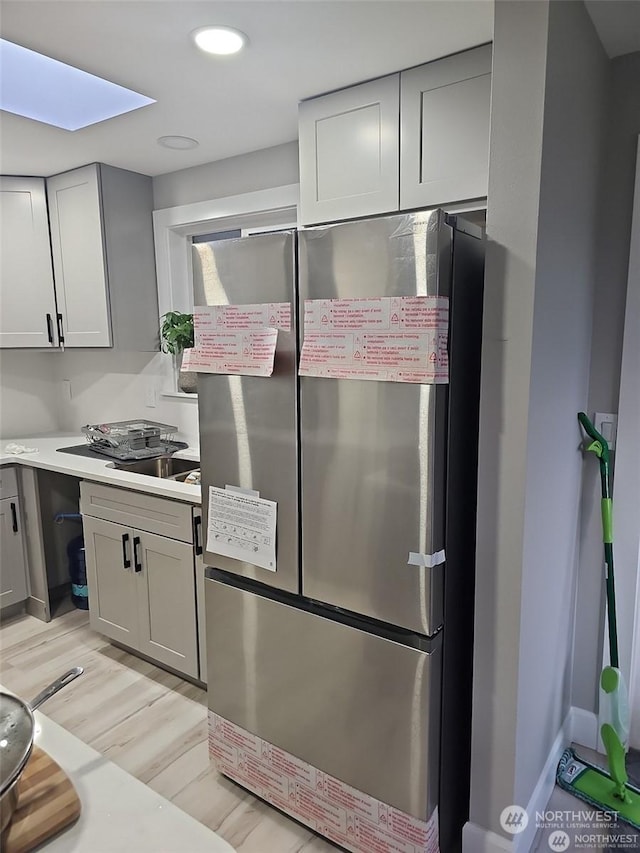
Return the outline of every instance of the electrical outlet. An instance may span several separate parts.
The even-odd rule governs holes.
[[[156,390],[154,382],[148,382],[145,393],[145,403],[146,407],[151,408],[155,408],[157,404],[156,395]]]
[[[599,413],[597,411],[594,415],[594,424],[595,428],[607,441],[610,450],[615,450],[617,427],[617,415],[612,413]]]

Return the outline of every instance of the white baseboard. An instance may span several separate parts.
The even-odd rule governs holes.
[[[574,708],[570,708],[555,739],[537,783],[526,806],[529,822],[525,831],[514,837],[514,844],[513,849],[519,853],[526,853],[532,849],[538,830],[536,823],[536,814],[545,811],[555,785],[557,765],[562,754],[571,741],[572,723]]]
[[[576,743],[594,750],[598,750],[599,734],[598,718],[596,714],[573,706],[570,710],[570,740]]]
[[[463,826],[462,847],[463,853],[513,853],[513,847],[511,841],[489,830],[487,830],[473,823],[468,822]]]
[[[526,806],[529,822],[525,831],[509,839],[469,822],[463,827],[463,853],[501,853],[506,850],[512,853],[527,853],[533,848],[538,830],[536,823],[536,813],[544,812],[554,789],[557,765],[563,752],[573,741],[594,749],[597,745],[597,715],[571,706],[550,750],[541,774]]]

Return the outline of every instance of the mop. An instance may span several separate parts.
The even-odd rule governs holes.
[[[595,428],[585,413],[579,412],[578,419],[589,439],[583,446],[586,451],[594,452],[599,460],[602,492],[601,509],[606,577],[606,588],[610,665],[603,669],[600,680],[601,692],[601,719],[605,719],[600,732],[607,754],[608,772],[577,757],[573,749],[565,750],[558,765],[556,780],[560,787],[596,808],[617,813],[619,818],[640,830],[640,790],[629,784],[626,769],[626,744],[629,732],[629,718],[627,692],[619,666],[615,598],[612,523],[612,501],[610,491],[609,462],[609,449],[607,441]]]

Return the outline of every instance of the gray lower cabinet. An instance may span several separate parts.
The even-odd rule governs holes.
[[[196,595],[197,613],[200,680],[207,684],[207,650],[206,627],[205,596],[205,565],[201,556],[196,556]]]
[[[139,651],[177,670],[197,678],[199,673],[196,619],[196,602],[193,549],[190,544],[176,541],[152,534],[133,530],[134,571],[139,571],[137,579],[140,583],[137,599],[138,605]]]
[[[85,516],[83,520],[89,601],[90,624],[93,629],[136,650],[139,645],[138,607],[137,597],[140,585],[134,573],[131,551],[133,543],[133,529],[110,522]]]
[[[0,608],[19,603],[25,600],[28,596],[28,591],[26,565],[22,533],[22,524],[19,501],[17,496],[0,499]]]
[[[23,536],[23,527],[16,470],[12,467],[0,468],[0,609],[27,600],[28,594],[27,568]]]
[[[93,629],[162,664],[193,678],[206,678],[200,671],[199,660],[194,537],[192,524],[176,524],[176,518],[185,521],[199,515],[199,511],[188,504],[84,481],[81,485],[81,494],[89,596],[90,625]],[[101,513],[113,517],[122,512],[139,525],[135,527],[95,516]],[[158,534],[164,525],[177,538]],[[140,530],[140,521],[153,529]]]

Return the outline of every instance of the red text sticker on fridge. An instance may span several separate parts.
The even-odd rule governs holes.
[[[290,330],[290,305],[286,303],[269,303],[264,305],[228,306],[195,306],[194,311],[194,347],[184,351],[182,369],[205,373],[268,376],[273,374],[278,328]]]
[[[291,332],[291,303],[259,303],[261,304],[197,306],[194,309],[194,324],[196,332],[196,346],[198,342],[197,337],[198,331],[210,333],[215,330],[238,331],[255,331],[268,328],[274,328],[287,332]]]
[[[304,337],[299,370],[300,375],[335,378],[380,380],[415,383],[446,383],[448,379],[448,337],[449,299],[441,296],[415,296],[336,300],[305,300]]]
[[[206,551],[237,559],[271,571],[276,571],[276,533],[277,503],[232,490],[209,487],[208,523]]]

